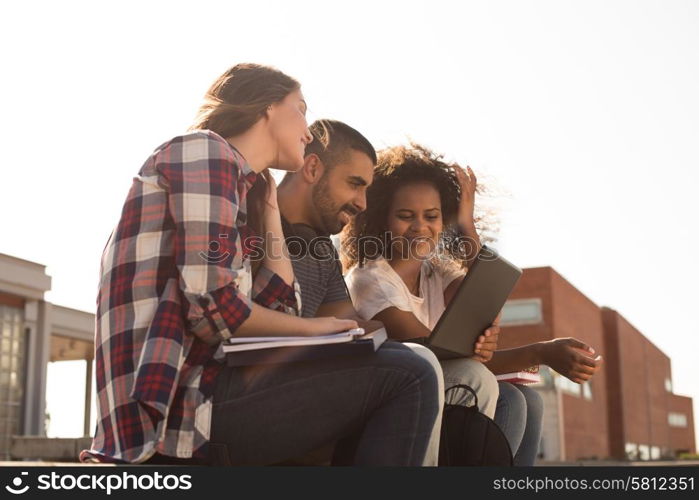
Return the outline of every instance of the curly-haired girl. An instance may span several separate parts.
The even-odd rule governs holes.
[[[397,340],[420,339],[428,336],[455,293],[482,244],[477,227],[479,220],[475,215],[476,176],[470,168],[462,169],[458,164],[445,162],[443,157],[419,145],[393,147],[380,152],[373,183],[368,190],[366,211],[356,217],[341,237],[344,264],[349,270],[346,277],[354,304],[361,317],[383,322],[390,337]],[[592,349],[576,339],[557,339],[513,349],[496,351],[499,328],[497,319],[476,341],[474,357],[441,361],[446,387],[465,383],[476,390],[483,413],[494,418],[506,434],[513,450],[516,464],[531,465],[535,459],[540,438],[543,407],[540,396],[530,388],[503,383],[496,384],[494,374],[517,371],[539,364],[547,364],[575,382],[584,382],[595,373],[597,362],[573,348]]]

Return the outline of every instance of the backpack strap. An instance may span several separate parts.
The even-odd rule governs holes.
[[[474,389],[467,385],[463,384],[459,384],[450,387],[445,390],[445,404],[447,404],[449,392],[456,389],[462,389],[467,391],[471,393],[474,399],[474,405],[477,409],[479,408],[477,395]]]

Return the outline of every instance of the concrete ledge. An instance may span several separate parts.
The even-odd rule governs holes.
[[[0,467],[20,467],[24,468],[33,467],[115,467],[117,464],[103,463],[89,464],[77,462],[61,462],[39,461],[0,461]]]
[[[52,462],[77,462],[80,451],[84,449],[89,449],[92,441],[91,437],[75,438],[50,438],[39,436],[12,436],[12,441],[10,449],[10,456],[14,459],[20,459],[40,460]]]
[[[18,461],[3,462],[15,466],[65,466],[116,465],[114,464],[83,464],[78,461],[79,453],[85,449],[89,449],[92,441],[91,437],[75,438],[50,438],[39,436],[12,436],[12,442],[10,450],[10,457]],[[334,448],[334,444],[314,450],[303,456],[275,465],[298,466],[329,466]]]
[[[629,466],[638,467],[691,466],[695,467],[699,465],[699,460],[660,460],[638,461],[606,460],[587,460],[569,461],[565,462],[561,461],[544,461],[538,460],[535,465],[539,466],[584,467],[600,467]]]

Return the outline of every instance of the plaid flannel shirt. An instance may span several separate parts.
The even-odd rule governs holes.
[[[95,351],[98,406],[97,430],[90,450],[81,452],[81,461],[143,462],[157,453],[181,458],[206,457],[211,421],[213,385],[222,365],[213,358],[216,349],[203,340],[225,340],[249,317],[252,300],[266,307],[298,315],[300,300],[298,285],[289,286],[280,277],[263,266],[252,281],[249,255],[252,249],[242,242],[253,234],[246,224],[246,194],[258,177],[243,158],[225,139],[210,131],[198,131],[175,138],[159,147],[148,159],[131,185],[118,225],[109,238],[102,257],[96,320]]]

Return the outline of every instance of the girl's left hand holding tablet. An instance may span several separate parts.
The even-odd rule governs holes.
[[[498,340],[500,331],[499,323],[501,315],[500,313],[491,326],[486,329],[483,334],[479,336],[474,345],[474,353],[473,358],[483,363],[486,363],[491,360],[493,354],[497,349]]]

